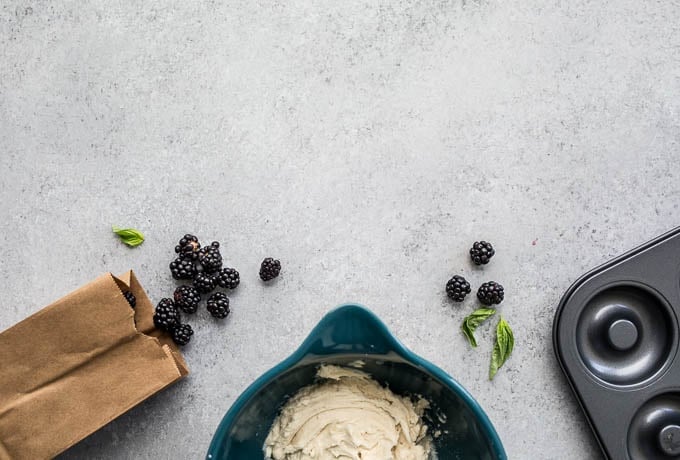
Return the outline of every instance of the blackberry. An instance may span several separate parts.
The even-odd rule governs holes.
[[[488,282],[484,283],[478,288],[477,296],[481,303],[489,306],[495,304],[500,304],[504,299],[504,290],[503,286],[493,281]]]
[[[198,256],[198,252],[201,246],[196,236],[189,234],[185,234],[179,241],[177,246],[175,248],[175,252],[183,259],[196,260]]]
[[[202,266],[205,272],[213,272],[219,270],[222,266],[222,257],[219,250],[219,242],[215,241],[209,246],[201,248],[198,255],[198,259]]]
[[[201,298],[199,291],[195,287],[187,285],[183,285],[176,288],[173,295],[175,304],[175,306],[179,308],[186,313],[192,314],[196,312]]]
[[[482,265],[487,264],[494,255],[495,251],[493,247],[490,243],[483,241],[478,241],[480,242],[475,242],[470,250],[470,255],[473,262],[477,265]]]
[[[136,307],[136,299],[134,295],[130,290],[123,292],[123,294],[125,298],[131,307],[134,308]]]
[[[455,275],[446,283],[446,290],[448,297],[457,302],[461,302],[465,299],[466,295],[471,292],[471,288],[469,282],[463,277],[459,275]]]
[[[189,324],[181,324],[172,329],[171,334],[174,343],[180,346],[183,346],[189,343],[194,332],[192,328]]]
[[[196,275],[197,271],[193,261],[188,259],[177,258],[169,265],[172,275],[174,279],[192,279]]]
[[[215,289],[216,283],[214,275],[204,272],[199,272],[194,278],[193,282],[193,286],[201,293],[208,293]]]
[[[212,294],[207,301],[207,310],[213,317],[218,318],[226,318],[230,312],[229,303],[229,299],[223,292],[217,292]]]
[[[215,276],[216,282],[220,287],[230,289],[234,289],[239,285],[240,279],[239,273],[236,269],[232,268],[222,268]]]
[[[170,332],[172,329],[180,324],[180,315],[176,308],[172,299],[167,298],[163,298],[158,304],[155,310],[153,317],[154,324],[161,329]]]
[[[260,278],[264,281],[268,281],[278,277],[281,270],[281,266],[280,261],[269,257],[264,259],[261,265],[259,273]]]

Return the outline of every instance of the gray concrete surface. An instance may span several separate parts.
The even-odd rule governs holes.
[[[153,300],[169,294],[175,285],[167,269],[176,240],[187,231],[224,242],[227,262],[240,270],[243,282],[232,298],[232,316],[218,325],[204,311],[191,321],[197,333],[185,352],[192,376],[119,418],[64,454],[62,458],[202,458],[218,422],[240,392],[261,373],[291,353],[325,312],[344,301],[359,301],[376,311],[407,346],[455,376],[479,400],[496,426],[511,459],[593,459],[601,457],[585,421],[557,367],[550,344],[553,314],[561,294],[582,272],[680,223],[680,2],[674,1],[406,1],[376,2],[154,1],[142,2],[5,0],[0,7],[0,202],[2,300],[0,330],[105,271],[136,270]],[[476,305],[471,298],[462,307],[446,301],[443,284],[454,273],[464,274],[475,285],[492,278],[506,286],[507,298],[500,309],[516,332],[516,351],[493,383],[486,380],[491,344],[491,327],[480,328],[480,348],[472,352],[459,331],[460,320]],[[465,252],[480,237],[494,242],[499,254],[484,270],[472,267]],[[256,278],[259,261],[270,254],[283,260],[283,276],[265,288]],[[134,251],[122,246],[110,233],[110,225],[139,227],[148,240]]]

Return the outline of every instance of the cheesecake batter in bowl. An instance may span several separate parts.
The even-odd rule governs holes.
[[[318,371],[317,376],[320,382],[303,388],[287,402],[274,422],[264,444],[265,458],[276,460],[424,460],[430,459],[431,443],[427,433],[427,426],[421,418],[428,405],[427,401],[421,398],[415,402],[407,397],[397,395],[371,378],[368,374],[355,369],[331,365],[322,365]]]

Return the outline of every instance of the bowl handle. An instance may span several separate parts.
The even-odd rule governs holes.
[[[389,331],[383,322],[376,315],[366,308],[356,304],[347,304],[339,307],[326,314],[301,345],[297,353],[304,356],[309,355],[327,355],[341,353],[351,353],[384,355],[393,352],[403,354],[403,347]]]

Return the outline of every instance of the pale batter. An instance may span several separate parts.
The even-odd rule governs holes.
[[[426,460],[430,457],[430,440],[421,417],[428,404],[423,398],[415,404],[407,397],[399,396],[379,384],[367,374],[358,370],[328,365],[319,367],[318,376],[324,381],[303,388],[285,404],[267,436],[264,447],[266,458],[277,460]]]

